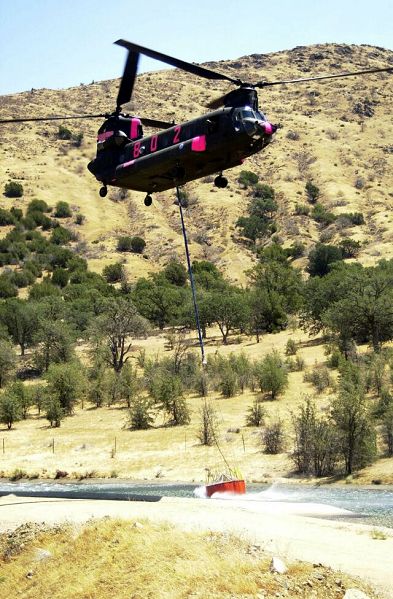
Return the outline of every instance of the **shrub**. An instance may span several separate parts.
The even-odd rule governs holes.
[[[71,217],[72,213],[70,207],[68,203],[64,201],[59,201],[56,205],[54,216],[57,218],[64,218]]]
[[[333,213],[328,211],[322,204],[316,202],[311,213],[311,217],[317,222],[322,224],[326,226],[333,223],[337,217]]]
[[[250,186],[253,186],[257,184],[259,179],[259,176],[251,171],[243,170],[242,170],[238,178],[238,182],[246,188]]]
[[[266,414],[265,410],[260,402],[257,398],[249,408],[247,412],[246,421],[246,426],[254,426],[258,427],[262,425]]]
[[[282,452],[284,443],[284,433],[282,420],[278,419],[277,421],[267,426],[266,427],[262,434],[262,438],[264,446],[264,452],[268,454],[277,454]]]
[[[133,402],[129,411],[129,425],[132,430],[145,430],[149,428],[153,424],[154,419],[151,413],[152,406],[151,405],[151,401],[145,398],[137,397]]]
[[[316,202],[320,195],[320,191],[318,187],[311,182],[313,181],[308,181],[306,184],[305,188],[307,195],[308,200],[311,204]]]
[[[116,263],[114,264],[110,264],[104,267],[102,275],[108,283],[113,283],[118,282],[124,279],[125,275],[124,268],[121,263]]]
[[[83,224],[85,220],[85,216],[83,214],[79,213],[78,213],[75,218],[75,224],[80,225],[82,225]]]
[[[56,245],[64,245],[70,242],[71,241],[73,236],[71,231],[63,227],[59,226],[54,229],[50,238],[50,242]]]
[[[315,366],[312,371],[306,372],[304,375],[304,381],[312,383],[316,389],[319,394],[325,389],[330,386],[332,382],[330,374],[326,367]]]
[[[12,212],[2,208],[0,208],[0,226],[13,225],[15,224],[15,217],[12,213]]]
[[[131,238],[131,248],[132,252],[137,253],[141,253],[145,250],[146,243],[143,238],[142,238],[138,236],[135,236]]]
[[[66,127],[62,125],[60,125],[58,131],[58,138],[62,140],[70,140],[72,137],[72,132]]]
[[[4,189],[4,195],[7,197],[13,198],[17,198],[22,197],[24,192],[22,184],[12,181],[7,183],[6,182]]]
[[[295,207],[295,214],[298,215],[306,216],[308,215],[310,211],[310,207],[304,204],[296,204]]]
[[[215,442],[218,424],[217,421],[217,416],[213,406],[211,403],[205,400],[203,406],[200,410],[200,425],[197,436],[201,444],[207,446],[211,446]]]
[[[286,342],[285,353],[286,355],[291,356],[295,355],[297,352],[297,345],[293,338],[292,340],[291,338]]]
[[[117,251],[122,252],[127,252],[132,250],[132,238],[129,236],[122,236],[118,238],[117,245]]]
[[[47,203],[43,200],[35,199],[28,203],[27,210],[28,213],[33,212],[50,212],[50,208]]]

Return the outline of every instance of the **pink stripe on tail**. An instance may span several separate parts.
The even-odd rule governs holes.
[[[206,137],[205,135],[201,135],[196,137],[192,139],[191,150],[197,152],[202,152],[206,150]]]

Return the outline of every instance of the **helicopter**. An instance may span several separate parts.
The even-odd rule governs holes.
[[[115,43],[127,49],[128,54],[118,93],[115,110],[110,114],[41,117],[0,120],[0,123],[85,118],[106,118],[97,133],[97,155],[86,167],[102,185],[99,191],[100,197],[105,197],[110,186],[145,192],[144,204],[149,207],[152,203],[152,194],[181,186],[188,182],[216,173],[214,183],[217,188],[225,188],[228,183],[223,171],[242,164],[246,158],[265,149],[271,141],[279,126],[269,122],[263,112],[259,111],[257,89],[278,85],[299,83],[367,74],[393,71],[392,67],[370,69],[358,71],[279,81],[260,81],[253,83],[242,81],[202,66],[187,62],[119,38]],[[130,102],[136,78],[140,55],[144,55],[208,80],[224,80],[236,87],[207,105],[213,111],[183,123],[169,122],[129,115],[122,112],[122,106]],[[144,136],[143,125],[163,130],[152,135]]]

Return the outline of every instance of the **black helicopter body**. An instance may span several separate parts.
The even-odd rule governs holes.
[[[1,123],[60,120],[80,118],[106,118],[98,131],[96,158],[88,164],[88,169],[102,184],[100,194],[103,198],[107,193],[107,185],[146,192],[145,205],[151,205],[151,193],[177,187],[190,181],[216,173],[215,186],[226,187],[227,179],[221,175],[223,171],[241,164],[248,157],[264,149],[270,142],[278,126],[269,123],[258,108],[257,88],[263,88],[275,85],[290,84],[382,72],[392,72],[392,67],[366,69],[359,71],[280,81],[261,81],[254,83],[247,83],[216,71],[178,59],[121,39],[114,43],[128,49],[128,56],[118,92],[116,110],[111,114],[35,117],[0,120]],[[122,107],[131,100],[140,54],[150,57],[208,80],[219,80],[231,83],[237,87],[209,104],[213,111],[192,120],[179,124],[121,114]],[[144,136],[142,125],[164,130],[156,134]]]
[[[246,158],[258,152],[270,143],[276,127],[268,122],[263,114],[247,105],[234,107],[226,107],[181,124],[175,125],[156,134],[145,137],[140,137],[141,126],[139,118],[123,116],[109,118],[99,131],[97,140],[98,146],[96,157],[87,167],[104,186],[111,185],[148,193],[160,192],[202,177],[242,164]],[[226,179],[220,175],[216,180],[217,187],[225,187]]]

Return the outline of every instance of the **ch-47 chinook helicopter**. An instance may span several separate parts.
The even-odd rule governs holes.
[[[392,71],[392,67],[372,69],[328,75],[279,81],[259,81],[255,83],[248,83],[217,72],[120,39],[115,43],[127,49],[128,55],[117,98],[116,110],[111,114],[40,117],[35,118],[0,120],[0,123],[106,117],[98,132],[96,158],[88,164],[88,169],[102,184],[99,194],[106,197],[108,185],[145,192],[145,205],[149,206],[152,202],[151,194],[180,186],[190,181],[212,174],[217,174],[214,182],[217,187],[226,188],[228,181],[221,173],[225,170],[241,164],[246,158],[264,149],[270,143],[278,125],[271,124],[258,107],[257,89],[276,85],[298,83],[373,73]],[[209,106],[213,111],[181,124],[172,123],[122,114],[122,106],[131,100],[137,72],[139,58],[142,54],[209,80],[223,80],[235,85],[235,89],[211,102]],[[142,125],[164,130],[156,134],[144,137]]]

